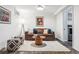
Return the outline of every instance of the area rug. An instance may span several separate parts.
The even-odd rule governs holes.
[[[41,48],[32,46],[33,43],[34,45],[35,41],[24,41],[24,44],[20,46],[20,48],[16,51],[52,51],[56,52],[54,51],[59,52],[64,52],[62,51],[67,52],[69,52],[72,51],[57,41],[44,41],[42,42],[46,44],[46,46],[42,47]]]

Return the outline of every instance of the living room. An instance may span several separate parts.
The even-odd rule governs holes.
[[[0,38],[2,39],[0,40],[0,48],[3,53],[7,53],[5,52],[6,49],[5,48],[6,48],[10,50],[10,47],[9,46],[10,46],[10,44],[12,44],[13,43],[13,41],[12,42],[10,41],[10,44],[8,43],[9,41],[8,40],[13,40],[13,39],[16,40],[17,38],[22,37],[22,39],[24,39],[24,41],[26,41],[26,43],[28,43],[28,45],[27,44],[25,44],[25,42],[23,42],[22,44],[25,44],[25,45],[23,45],[21,46],[18,51],[21,51],[21,52],[19,52],[19,53],[24,53],[24,51],[27,51],[27,53],[39,53],[40,51],[41,53],[49,53],[50,54],[50,53],[78,53],[78,51],[76,51],[78,47],[77,47],[77,44],[76,47],[75,46],[74,42],[75,42],[74,39],[73,42],[71,43],[73,46],[69,46],[69,48],[68,48],[68,44],[66,43],[67,45],[62,44],[65,43],[65,41],[67,41],[67,40],[64,40],[65,38],[64,38],[64,35],[63,32],[64,32],[64,29],[63,29],[63,12],[65,8],[67,8],[67,7],[71,7],[71,6],[65,6],[65,5],[1,5],[1,7],[0,7],[1,9],[0,10],[3,10],[4,11],[4,10],[7,11],[9,13],[9,21],[6,22],[6,21],[3,20],[3,21],[2,20],[0,25]],[[32,41],[35,42],[37,45],[29,43],[32,42]],[[36,37],[37,39],[42,38],[42,40],[39,40],[39,43],[38,40],[36,40]],[[50,46],[55,45],[55,48],[53,48]],[[42,44],[42,42],[44,41],[44,43],[46,43],[46,44]],[[12,53],[18,53],[16,50],[15,52]],[[78,7],[74,6],[74,8],[78,8]],[[7,48],[7,43],[9,46],[8,46],[9,48]],[[72,47],[75,47],[75,49],[73,49]],[[55,40],[55,43],[54,43],[54,40]],[[39,38],[38,36],[40,36]],[[25,46],[27,46],[26,48]],[[29,50],[30,52],[28,52]],[[57,39],[57,42],[56,42]],[[73,34],[73,35],[75,35]],[[39,46],[39,45],[41,45]],[[31,48],[33,48],[31,49]],[[49,48],[51,48],[49,49]],[[34,50],[36,50],[34,51]],[[0,11],[1,12],[1,11]],[[75,11],[76,12],[76,11]],[[0,17],[1,17],[1,16]],[[75,26],[75,25],[74,25]],[[32,38],[32,39],[31,39]],[[38,43],[37,43],[38,42]],[[41,43],[40,42],[41,42]],[[52,44],[53,43],[53,44]],[[15,44],[14,44],[15,45]],[[31,45],[30,45],[31,44]],[[30,46],[29,45],[30,45]],[[32,45],[32,46],[31,45]],[[11,46],[12,47],[12,46]],[[13,47],[14,48],[14,47]],[[16,48],[16,47],[15,47]],[[40,47],[40,48],[39,47]],[[43,48],[43,49],[42,49]],[[76,49],[76,50],[75,50]],[[2,51],[3,50],[3,51]],[[11,51],[12,51],[12,50]],[[41,51],[42,51],[42,52]],[[73,52],[74,51],[74,52]]]

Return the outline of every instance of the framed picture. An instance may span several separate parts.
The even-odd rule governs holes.
[[[1,6],[0,7],[0,23],[6,23],[4,24],[11,23],[11,18],[10,20],[11,16],[11,12],[7,9]]]
[[[44,26],[44,21],[43,17],[37,17],[36,20],[36,26],[41,26],[39,27]]]

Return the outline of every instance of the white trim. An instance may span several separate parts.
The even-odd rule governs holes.
[[[73,8],[72,11],[73,11],[72,14],[72,46],[73,48],[74,38],[74,6],[71,7]]]

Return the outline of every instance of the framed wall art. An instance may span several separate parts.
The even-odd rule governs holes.
[[[11,12],[7,9],[1,6],[0,7],[0,23],[2,23],[6,24],[11,23],[11,18],[10,20],[11,16]]]
[[[36,26],[40,26],[40,27],[44,26],[44,17],[40,16],[41,17],[37,17],[36,20]]]

